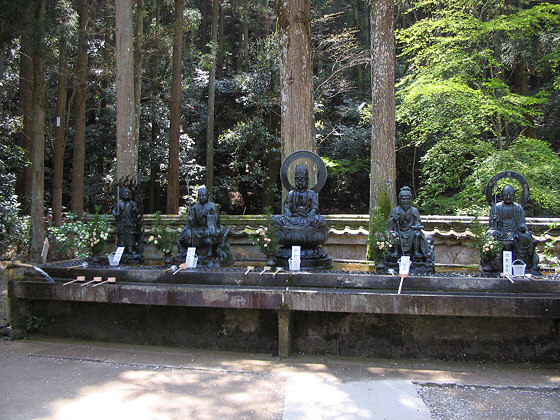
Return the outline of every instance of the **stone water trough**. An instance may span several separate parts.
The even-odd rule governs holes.
[[[191,269],[178,272],[155,266],[129,267],[81,267],[77,261],[39,265],[55,282],[50,284],[38,271],[27,269],[23,277],[12,276],[8,283],[9,309],[13,326],[24,326],[33,315],[40,333],[72,338],[274,353],[287,358],[293,353],[331,354],[357,356],[556,362],[560,360],[560,281],[553,279],[509,278],[482,278],[467,274],[427,277],[409,276],[402,281],[397,276],[378,275],[353,266],[351,271],[335,269],[315,272],[265,271],[263,267],[251,262],[225,269]],[[104,281],[115,277],[116,282],[97,284],[95,277]],[[86,280],[65,284],[83,275]]]

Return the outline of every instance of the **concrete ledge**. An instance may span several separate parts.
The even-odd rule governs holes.
[[[97,287],[81,287],[78,283],[64,286],[62,281],[52,284],[41,281],[9,281],[9,293],[11,297],[28,300],[48,300],[121,304],[179,306],[219,308],[253,309],[331,312],[416,315],[492,317],[543,317],[560,318],[560,295],[544,292],[558,288],[558,282],[549,282],[533,289],[532,285],[538,282],[519,284],[520,290],[516,292],[491,292],[476,286],[468,291],[454,291],[428,290],[428,284],[422,285],[424,290],[414,290],[418,282],[405,280],[402,294],[397,294],[398,279],[383,278],[377,289],[351,288],[339,289],[315,287],[245,286],[226,285],[164,284],[146,283],[142,284],[122,283]]]

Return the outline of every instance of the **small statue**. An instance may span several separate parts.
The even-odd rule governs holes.
[[[518,259],[522,260],[526,265],[526,271],[538,272],[539,257],[535,251],[535,242],[530,231],[526,228],[524,207],[514,201],[515,190],[511,185],[505,185],[502,190],[502,201],[492,205],[489,220],[490,229],[486,233],[503,244],[503,250],[513,252],[513,260]],[[497,257],[496,265],[498,269],[501,269],[502,263],[502,254]]]
[[[271,220],[278,231],[279,242],[282,245],[277,254],[277,261],[279,266],[287,266],[287,261],[291,256],[292,246],[301,246],[301,268],[328,268],[332,265],[332,261],[323,250],[320,245],[328,239],[329,230],[325,218],[319,214],[318,193],[314,190],[308,188],[309,175],[307,165],[296,165],[295,172],[295,187],[288,194],[284,203],[282,215],[274,215]],[[285,161],[288,165],[284,165],[280,172],[286,173],[290,162],[297,156],[311,158],[319,165],[324,164],[318,156],[311,152],[302,151],[293,154]],[[323,174],[326,178],[326,169]]]
[[[231,255],[227,238],[230,231],[231,227],[223,229],[220,225],[219,212],[217,205],[209,200],[209,193],[207,187],[201,187],[198,191],[198,202],[193,205],[190,209],[186,224],[181,233],[177,243],[178,249],[177,259],[184,261],[186,257],[186,252],[188,247],[196,247],[199,258],[198,262],[202,264],[213,265],[220,265],[231,261]]]
[[[130,262],[137,263],[142,262],[143,245],[142,222],[142,215],[136,202],[132,198],[131,190],[128,188],[124,188],[121,193],[121,197],[118,200],[117,205],[113,208],[112,213],[115,218],[117,227],[117,247],[124,247],[124,251],[120,261],[124,263]]]
[[[385,258],[386,267],[393,269],[398,268],[398,259],[403,255],[410,256],[412,264],[410,270],[411,274],[435,274],[433,246],[429,243],[421,229],[423,228],[420,216],[418,209],[412,206],[412,191],[407,185],[400,190],[398,198],[399,205],[391,210],[387,222],[387,230],[391,233],[396,233],[396,238],[390,253]]]

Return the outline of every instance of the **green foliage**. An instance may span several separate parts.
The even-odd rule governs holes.
[[[431,213],[458,213],[486,207],[483,191],[487,181],[499,171],[508,169],[520,172],[528,179],[531,187],[532,199],[527,208],[529,215],[554,214],[558,211],[558,189],[555,185],[557,157],[545,142],[529,141],[520,136],[526,128],[543,119],[543,110],[554,109],[549,105],[557,96],[552,83],[536,84],[520,70],[538,72],[544,80],[557,80],[549,75],[551,70],[557,68],[559,55],[560,6],[541,3],[512,7],[501,1],[492,3],[458,0],[449,1],[427,0],[412,3],[409,11],[421,17],[411,25],[396,31],[402,62],[406,63],[405,72],[398,82],[396,118],[402,133],[399,137],[402,146],[413,145],[424,154],[419,160],[421,169],[420,208]],[[556,113],[548,110],[546,116],[548,127],[558,123]],[[548,129],[548,139],[554,144],[555,129]],[[552,175],[547,180],[546,171]]]
[[[481,161],[475,168],[472,174],[465,181],[465,189],[457,194],[458,208],[468,203],[477,203],[481,205],[485,205],[484,189],[488,181],[498,172],[510,170],[521,173],[528,181],[530,188],[530,199],[525,209],[528,216],[550,216],[560,214],[560,159],[557,154],[553,152],[548,144],[541,140],[520,137],[506,149],[494,151],[491,156]],[[515,184],[510,180],[505,179],[498,187],[506,183],[512,183],[515,189]],[[519,199],[520,188],[516,188],[516,199]]]
[[[30,311],[27,311],[25,317],[25,328],[26,332],[31,333],[40,333],[45,331],[47,324],[44,318],[40,316],[34,314]]]
[[[228,156],[228,160],[222,163],[220,174],[217,178],[218,190],[221,194],[229,194],[225,197],[216,195],[220,202],[227,203],[226,209],[235,212],[235,207],[245,208],[247,212],[255,211],[260,212],[261,197],[263,185],[270,184],[270,167],[272,162],[279,157],[280,138],[270,131],[261,118],[255,117],[248,120],[240,122],[231,129],[224,132],[218,139],[219,153],[223,156]]]
[[[355,185],[369,185],[371,126],[369,122],[371,113],[370,108],[366,107],[365,103],[348,99],[330,111],[323,106],[319,107],[321,119],[316,122],[317,132],[319,139],[318,150],[328,169],[328,179],[324,190],[330,193],[321,193],[321,208],[332,214],[337,213],[363,213],[368,212],[369,204],[369,188],[363,188],[356,189]],[[367,121],[363,114],[369,114]]]
[[[148,237],[147,242],[152,244],[165,255],[167,254],[171,254],[173,248],[176,244],[178,239],[178,232],[170,226],[170,223],[162,220],[160,212],[156,212],[154,215],[154,221],[151,228],[148,233]]]
[[[108,238],[111,225],[108,219],[97,213],[92,217],[91,221],[84,221],[78,220],[75,214],[70,213],[66,218],[65,222],[59,227],[55,226],[48,227],[48,234],[50,238],[54,240],[57,246],[56,249],[59,257],[64,258],[82,258],[100,253],[103,249]]]
[[[486,234],[486,226],[481,223],[479,219],[480,215],[477,215],[472,225],[472,230],[473,236],[469,243],[469,247],[476,249],[478,252],[481,260],[490,261],[496,258],[503,250],[503,244],[492,237]]]
[[[370,216],[368,243],[367,244],[367,260],[373,261],[382,256],[388,254],[396,239],[395,232],[387,232],[387,220],[392,208],[392,203],[388,193],[385,191],[381,193],[378,202],[379,202],[378,206],[374,208]]]
[[[442,214],[457,211],[458,207],[454,201],[456,199],[455,195],[466,187],[465,181],[472,173],[474,168],[493,153],[493,149],[488,143],[475,140],[468,141],[464,140],[443,139],[430,148],[422,159],[422,177],[423,185],[419,193],[418,202],[422,210],[430,214]]]
[[[29,225],[27,219],[19,215],[20,205],[14,192],[15,186],[15,174],[11,171],[22,166],[22,152],[19,148],[0,142],[0,183],[3,187],[0,190],[0,258],[13,258],[15,254],[28,248],[29,242]],[[3,130],[5,127],[0,127],[0,137]]]
[[[21,173],[26,162],[24,158],[24,151],[15,144],[15,138],[19,131],[21,122],[17,115],[16,97],[18,82],[18,75],[15,65],[16,59],[12,50],[8,55],[3,57],[7,65],[0,79],[0,186],[0,244],[0,258],[12,258],[18,253],[28,250],[30,238],[30,230],[28,220],[20,215],[21,206],[15,193],[16,173]]]
[[[249,235],[249,238],[252,242],[259,250],[261,252],[268,256],[274,256],[278,250],[279,244],[278,230],[274,225],[272,221],[271,208],[265,208],[266,218],[263,227],[259,228],[254,234]]]

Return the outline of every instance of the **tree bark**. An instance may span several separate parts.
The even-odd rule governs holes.
[[[219,28],[218,43],[217,60],[216,79],[220,81],[223,77],[224,55],[224,35],[225,37],[224,30],[225,25],[224,18],[224,7],[220,7],[219,18]]]
[[[212,59],[212,66],[209,78],[208,105],[207,136],[206,161],[206,185],[209,191],[212,192],[214,184],[214,147],[215,99],[215,90],[216,72],[217,56],[216,45],[218,38],[218,25],[219,11],[221,0],[213,0],[212,17],[211,40],[213,44]]]
[[[182,66],[183,34],[184,20],[183,16],[184,6],[184,0],[175,0],[175,13],[176,19],[174,32],[173,55],[173,70],[171,96],[170,123],[169,158],[167,202],[167,214],[177,214],[179,207],[179,160],[180,150],[181,96]]]
[[[25,159],[30,162],[31,161],[32,141],[32,134],[31,130],[32,126],[31,118],[32,110],[33,65],[32,60],[32,48],[30,38],[28,34],[23,34],[21,38],[20,67],[20,86],[19,88],[20,114],[23,120],[23,128],[18,139],[18,145],[23,149]],[[31,165],[26,163],[21,173],[17,175],[16,186],[16,193],[20,199],[24,209],[28,212],[31,198],[32,172]]]
[[[138,141],[135,130],[135,100],[133,39],[132,16],[132,0],[115,0],[115,25],[116,47],[116,70],[117,76],[116,83],[117,89],[116,122],[117,137],[116,142],[116,180],[119,185],[135,187],[137,183],[138,155]]]
[[[75,125],[74,142],[73,163],[71,192],[72,196],[71,203],[71,211],[81,217],[84,210],[84,179],[85,157],[86,104],[88,64],[86,30],[87,32],[87,23],[89,16],[89,0],[79,0],[79,29],[78,42],[77,65],[76,87],[75,94]]]
[[[142,52],[144,37],[143,30],[144,8],[144,0],[136,0],[135,30],[134,43],[134,85],[135,107],[135,138],[140,139],[139,134],[141,110],[140,111],[141,103],[142,77],[143,50]]]
[[[302,150],[316,151],[314,119],[312,47],[311,40],[311,23],[310,4],[309,0],[278,0],[278,23],[281,47],[281,64],[280,69],[281,91],[281,150],[282,160],[295,151]],[[310,167],[310,183],[314,173]]]
[[[372,103],[372,127],[370,181],[370,213],[377,207],[380,194],[385,193],[396,197],[396,163],[395,140],[395,70],[394,66],[395,60],[394,31],[394,5],[393,0],[371,0],[371,75]]]
[[[62,195],[64,158],[65,136],[65,127],[67,91],[68,61],[68,54],[65,40],[61,38],[60,43],[59,59],[58,78],[56,114],[56,122],[54,146],[53,166],[53,196],[52,200],[53,222],[55,226],[60,226],[62,221]]]
[[[31,130],[32,148],[31,158],[32,166],[31,199],[31,243],[30,256],[32,261],[37,261],[39,260],[44,240],[44,173],[45,109],[46,105],[45,100],[46,95],[45,84],[45,62],[41,54],[43,49],[38,45],[36,45],[32,61],[33,65],[33,77],[31,122],[32,126]],[[45,0],[36,0],[34,5],[35,7],[35,17],[39,25],[38,31],[42,30],[45,16]]]

